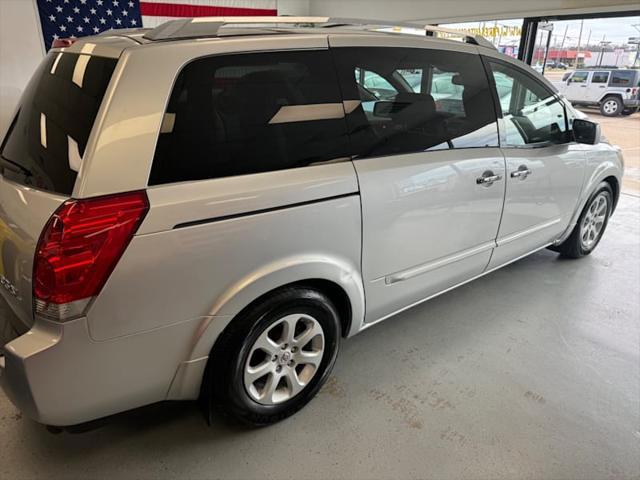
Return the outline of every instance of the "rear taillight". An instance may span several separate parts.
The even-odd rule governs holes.
[[[59,38],[61,39],[57,39],[53,40],[52,44],[52,48],[65,48],[69,47],[74,44],[77,40],[77,38]]]
[[[36,313],[51,319],[68,320],[83,314],[91,299],[99,293],[139,226],[148,210],[148,200],[144,190],[107,196],[66,201],[49,219],[39,239],[34,260],[33,294]]]

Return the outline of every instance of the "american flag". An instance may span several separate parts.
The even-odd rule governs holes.
[[[154,27],[168,20],[184,17],[217,16],[262,16],[277,15],[276,0],[155,0],[151,1],[141,0],[36,0],[42,29],[44,43],[47,50],[51,47],[53,41],[60,38],[74,38],[97,34],[108,29],[146,27]]]

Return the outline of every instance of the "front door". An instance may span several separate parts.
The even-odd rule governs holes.
[[[363,230],[362,268],[366,297],[366,322],[373,322],[482,273],[486,267],[494,247],[503,203],[505,175],[504,159],[498,147],[497,127],[488,82],[479,57],[467,45],[452,45],[448,51],[416,48],[364,46],[348,47],[353,41],[337,35],[330,38],[331,47],[338,67],[361,195]],[[386,89],[384,94],[366,82],[370,78],[382,79]]]
[[[584,101],[586,97],[586,91],[588,87],[588,81],[589,71],[576,71],[567,81],[568,83],[566,87],[563,91],[564,94],[567,99],[572,102],[577,102]]]
[[[504,208],[497,241],[497,247],[491,260],[490,268],[499,266],[547,245],[557,238],[567,227],[573,214],[583,181],[585,158],[582,147],[577,143],[569,141],[568,124],[564,107],[558,97],[539,81],[514,65],[499,60],[489,60],[487,63],[497,85],[510,85],[510,92],[499,99],[502,114],[501,127],[501,142],[506,161],[506,191]]]

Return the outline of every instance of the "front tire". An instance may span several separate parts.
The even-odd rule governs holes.
[[[602,115],[609,117],[613,117],[617,116],[621,114],[623,110],[623,104],[620,98],[616,96],[608,96],[601,102],[600,107],[600,111]]]
[[[306,287],[287,287],[267,297],[240,314],[221,335],[211,354],[203,385],[209,408],[213,408],[243,423],[255,426],[262,426],[274,423],[296,413],[314,397],[328,377],[336,360],[340,339],[340,325],[337,310],[328,297],[322,293]]]
[[[613,193],[610,185],[606,182],[602,182],[595,191],[586,204],[570,236],[560,245],[552,248],[552,250],[557,251],[563,256],[570,258],[580,258],[589,254],[596,248],[602,237],[613,209]]]

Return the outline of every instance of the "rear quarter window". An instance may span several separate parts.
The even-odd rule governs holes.
[[[209,57],[196,60],[186,66],[179,74],[172,92],[157,145],[149,181],[150,185],[224,177],[301,167],[346,156],[347,140],[343,106],[337,80],[328,51],[269,52]]]
[[[639,73],[635,71],[611,71],[611,79],[609,85],[619,87],[635,87],[637,84],[636,77]]]
[[[51,51],[36,70],[23,95],[18,111],[7,133],[1,149],[3,176],[11,180],[41,189],[67,195],[71,194],[94,122],[116,65],[116,59]]]

